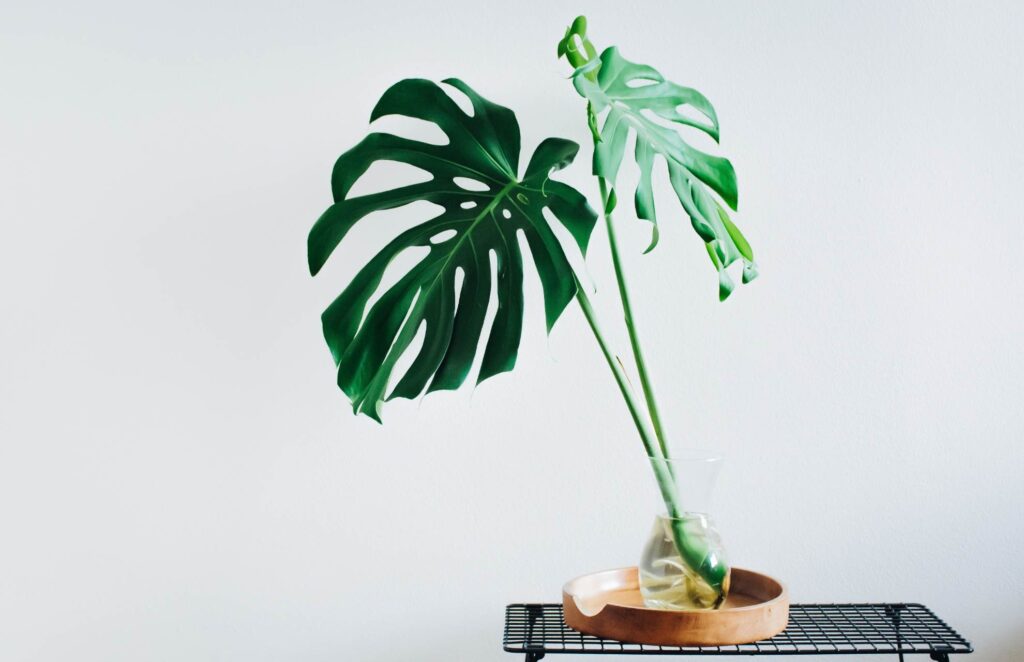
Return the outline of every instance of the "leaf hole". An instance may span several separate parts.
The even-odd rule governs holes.
[[[443,89],[456,105],[467,115],[471,117],[475,116],[475,110],[469,97],[462,91],[449,84],[444,84]]]
[[[455,185],[465,190],[477,192],[489,191],[490,187],[486,184],[476,179],[465,177],[454,177],[453,182]]]
[[[711,122],[711,118],[701,110],[694,106],[688,103],[686,104],[681,104],[675,107],[675,112],[682,117],[705,124],[709,124]]]
[[[439,146],[449,145],[449,138],[437,124],[422,119],[396,115],[386,115],[375,120],[372,125],[374,130],[392,134],[409,139]]]
[[[387,390],[386,400],[392,399],[394,388],[406,374],[422,350],[427,331],[428,323],[425,319],[418,323],[415,335],[409,345],[399,356],[393,367]],[[416,299],[423,296],[422,292],[416,295]]]
[[[472,209],[478,206],[475,201],[465,201],[460,204],[461,209]]]
[[[512,215],[510,211],[506,208],[501,210],[502,216],[506,219],[510,219]]]
[[[497,278],[499,257],[495,249],[491,248],[487,252],[488,269],[490,273],[490,284],[487,307],[480,334],[481,350],[476,353],[470,375],[475,375],[478,380],[486,345],[494,329],[493,323],[497,313],[498,305],[498,276]]]
[[[453,308],[456,312],[461,301],[462,290],[462,286],[465,279],[465,271],[463,267],[460,266],[456,268],[454,279],[455,302]]]
[[[448,229],[433,235],[430,239],[430,243],[436,245],[447,241],[452,238],[458,233],[453,229]]]
[[[562,246],[567,259],[578,274],[588,275],[588,269],[582,254],[578,248],[578,244],[572,234],[562,223],[549,208],[544,207],[541,212],[544,218]]]
[[[637,77],[631,79],[626,82],[627,87],[632,88],[639,88],[652,86],[662,82],[654,78]]]
[[[536,257],[534,246],[532,246],[524,230],[520,228],[515,231],[514,239],[523,262],[523,282],[524,290],[542,292],[545,296],[537,298],[538,303],[542,302],[546,297]],[[546,327],[545,306],[536,304],[525,305],[523,312],[523,333],[529,343],[528,329],[538,329]],[[539,248],[543,253],[547,255],[547,249]]]
[[[368,300],[360,324],[360,328],[365,323],[366,317],[371,309],[387,291],[397,284],[410,270],[429,255],[430,249],[425,246],[411,246],[398,254],[385,270],[381,281]]]
[[[405,186],[427,182],[433,179],[432,174],[420,168],[407,163],[388,160],[379,160],[373,162],[370,166],[358,179],[349,191],[346,197],[351,198],[389,190]]]
[[[718,148],[714,140],[702,130],[682,123],[676,120],[686,119],[699,122],[700,124],[710,126],[709,120],[691,107],[687,106],[679,106],[687,109],[687,113],[681,113],[675,109],[667,113],[668,117],[660,115],[649,109],[641,110],[643,117],[652,123],[677,133],[689,145],[703,152],[713,154]]]

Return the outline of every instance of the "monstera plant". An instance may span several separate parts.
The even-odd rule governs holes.
[[[727,213],[737,205],[736,176],[728,160],[701,152],[688,144],[672,124],[702,131],[717,141],[719,129],[714,109],[701,93],[668,81],[652,67],[627,61],[613,46],[598,54],[586,33],[586,20],[579,16],[558,43],[558,55],[571,63],[573,86],[586,101],[586,116],[594,141],[593,165],[620,299],[642,394],[635,393],[622,361],[607,341],[585,288],[567,258],[567,250],[585,255],[598,215],[581,192],[551,177],[574,161],[580,146],[564,138],[546,138],[535,148],[524,170],[520,166],[520,131],[514,112],[482,97],[464,82],[453,78],[437,83],[419,79],[401,80],[385,92],[371,113],[370,121],[392,114],[430,121],[443,131],[448,141],[441,145],[373,132],[337,160],[332,177],[334,204],[317,220],[308,237],[308,267],[315,276],[352,227],[371,213],[427,200],[442,210],[397,235],[367,262],[322,315],[323,332],[337,367],[337,382],[355,410],[380,422],[382,403],[394,398],[414,398],[426,392],[459,388],[467,378],[481,350],[477,383],[514,368],[523,328],[523,261],[518,236],[524,236],[542,287],[548,332],[573,299],[579,304],[621,392],[650,460],[670,518],[670,539],[683,569],[713,597],[693,606],[720,606],[728,590],[729,570],[723,558],[686,524],[674,467],[638,334],[612,212],[617,207],[616,181],[630,135],[640,178],[634,196],[635,215],[654,227],[648,252],[659,242],[651,176],[656,155],[665,161],[671,188],[719,274],[719,298],[725,300],[734,288],[726,267],[741,259],[744,283],[757,276],[751,248]],[[376,161],[402,162],[426,172],[431,179],[371,194],[350,196],[353,185]],[[381,282],[397,256],[417,247],[424,256],[381,292]],[[394,374],[399,359],[411,350],[422,328],[423,339],[404,374]],[[466,114],[445,88],[466,95],[474,112]],[[551,224],[559,222],[574,240],[564,246]],[[497,302],[492,323],[485,333],[485,320],[493,291]]]

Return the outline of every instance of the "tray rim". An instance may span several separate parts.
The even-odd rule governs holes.
[[[611,606],[616,608],[640,612],[694,614],[732,613],[746,611],[760,610],[774,603],[780,603],[784,601],[789,605],[788,586],[771,575],[745,568],[735,567],[730,568],[732,572],[738,571],[767,578],[776,583],[780,588],[779,594],[772,599],[744,606],[706,610],[676,610],[658,609],[644,606],[628,605],[606,603],[598,610],[592,614],[585,614],[581,608],[578,599],[578,595],[569,591],[569,586],[579,580],[597,575],[630,571],[639,571],[637,566],[623,566],[616,568],[612,568],[583,574],[569,580],[562,586],[562,596],[572,598],[577,610],[592,618],[603,612],[606,607]]]

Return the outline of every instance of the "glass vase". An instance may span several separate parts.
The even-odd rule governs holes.
[[[638,568],[640,589],[645,605],[650,608],[678,610],[701,610],[716,609],[724,603],[728,593],[730,572],[721,538],[710,516],[711,497],[722,462],[720,457],[705,452],[689,452],[669,459],[650,458],[668,511],[657,516],[644,548]]]

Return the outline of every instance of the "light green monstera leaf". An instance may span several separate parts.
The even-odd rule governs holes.
[[[744,260],[743,279],[745,284],[757,276],[752,249],[715,194],[731,209],[737,209],[737,183],[733,167],[727,159],[705,153],[689,145],[675,128],[659,121],[692,127],[706,133],[717,142],[720,136],[717,116],[710,102],[698,91],[669,82],[655,68],[626,60],[615,47],[606,48],[597,59],[594,48],[587,37],[585,20],[576,19],[558,48],[576,68],[572,80],[575,88],[588,102],[592,130],[595,134],[594,173],[614,186],[630,132],[636,135],[634,158],[641,174],[634,198],[637,217],[652,222],[653,230],[649,252],[658,242],[658,233],[652,184],[652,173],[655,156],[660,154],[666,162],[671,186],[697,233],[704,240],[709,255],[719,274],[719,296],[723,301],[735,287],[725,268],[739,260]],[[694,110],[694,115],[679,112],[684,106]]]
[[[442,212],[399,234],[368,262],[322,315],[323,332],[338,368],[337,381],[356,411],[380,421],[380,406],[386,397],[414,398],[425,391],[459,388],[468,375],[478,351],[492,289],[496,290],[497,308],[486,342],[477,382],[514,368],[523,325],[523,261],[517,235],[524,234],[541,281],[549,330],[575,295],[577,283],[562,246],[542,212],[546,207],[569,232],[584,253],[597,216],[579,191],[549,178],[550,173],[571,163],[579,149],[577,143],[557,138],[546,139],[537,147],[521,179],[519,175],[520,131],[513,111],[485,100],[457,78],[442,81],[468,96],[474,112],[467,115],[438,84],[425,80],[407,79],[387,90],[372,112],[371,121],[387,115],[402,115],[435,123],[448,137],[447,145],[435,145],[384,133],[372,133],[338,159],[331,179],[335,203],[317,220],[308,237],[308,257],[311,274],[316,275],[352,226],[370,213],[426,200],[442,207]],[[348,197],[353,185],[376,160],[407,163],[431,174],[431,180],[367,195]],[[405,250],[420,247],[429,251],[366,310],[390,263]],[[419,328],[426,326],[421,349],[389,395],[387,389],[399,358],[411,348]],[[461,184],[463,177],[477,182],[470,191]],[[490,254],[496,257],[496,278],[492,278]],[[457,273],[463,277],[457,294]]]

